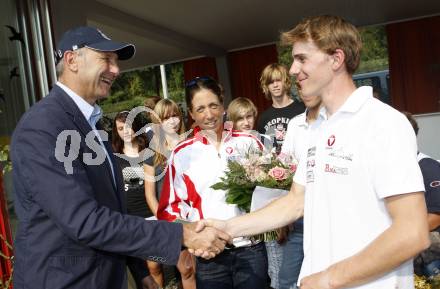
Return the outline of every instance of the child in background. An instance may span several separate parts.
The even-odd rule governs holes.
[[[135,117],[130,127],[127,120],[130,111],[122,111],[117,114],[113,122],[112,137],[112,145],[116,160],[118,161],[121,168],[124,182],[124,190],[126,194],[127,213],[131,215],[135,215],[143,218],[147,218],[153,215],[146,204],[144,189],[143,156],[141,153],[146,147],[148,142],[145,134],[135,135],[135,132],[139,131],[142,127],[142,122],[139,115]],[[149,274],[146,262],[142,259],[131,257],[127,257],[127,265],[131,273],[136,284],[136,289],[145,289],[154,288],[154,282]]]
[[[253,102],[249,99],[244,97],[240,97],[233,100],[229,105],[227,109],[227,117],[229,121],[232,121],[233,125],[233,129],[241,131],[248,132],[248,133],[253,130],[255,125],[257,114],[257,109]]]
[[[154,155],[146,160],[144,164],[144,170],[146,178],[145,185],[145,193],[147,204],[156,217],[157,216],[158,202],[162,188],[168,159],[172,150],[184,137],[185,130],[182,113],[177,104],[171,100],[167,99],[162,99],[155,105],[154,110],[150,115],[152,122],[151,131],[152,131],[149,148],[155,151]],[[180,255],[177,266],[181,276],[182,284],[183,289],[195,289],[195,273],[193,257],[189,254],[187,250],[183,250]],[[164,283],[164,278],[160,264],[152,261],[148,261],[148,266],[153,277],[162,288]]]

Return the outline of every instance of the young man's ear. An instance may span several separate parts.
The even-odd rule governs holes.
[[[345,54],[343,50],[341,49],[336,49],[334,53],[331,56],[333,63],[332,62],[332,67],[334,70],[338,70],[342,67],[343,67],[345,60]]]

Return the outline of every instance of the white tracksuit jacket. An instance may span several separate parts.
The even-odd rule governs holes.
[[[158,219],[173,221],[177,218],[193,222],[204,218],[227,219],[242,214],[236,205],[227,204],[225,200],[225,191],[212,189],[211,186],[219,181],[227,169],[227,160],[245,157],[248,150],[263,149],[263,144],[254,136],[247,133],[235,131],[224,131],[222,144],[219,151],[204,137],[199,134],[200,129],[196,128],[194,137],[182,142],[174,149],[168,163],[168,170],[166,174],[158,209]]]

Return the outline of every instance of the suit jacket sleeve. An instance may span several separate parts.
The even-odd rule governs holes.
[[[19,177],[25,190],[26,198],[19,198],[20,205],[28,209],[41,209],[67,237],[75,241],[96,249],[126,255],[136,256],[145,259],[150,259],[154,256],[162,256],[163,263],[176,264],[180,252],[182,241],[182,224],[171,223],[160,221],[146,221],[142,218],[126,215],[111,209],[97,202],[87,172],[87,167],[82,160],[81,153],[72,163],[74,173],[68,174],[65,169],[64,164],[56,159],[55,152],[57,137],[63,124],[54,129],[55,124],[49,120],[44,120],[36,126],[34,121],[27,121],[19,127],[15,133],[15,139],[12,145],[12,156],[15,175]],[[71,150],[68,145],[66,151]]]

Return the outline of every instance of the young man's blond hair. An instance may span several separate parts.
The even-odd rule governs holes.
[[[355,26],[338,16],[323,15],[323,16],[312,17],[306,18],[299,23],[296,27],[289,31],[282,33],[281,38],[283,44],[288,45],[294,45],[296,42],[312,40],[317,47],[324,52],[330,55],[334,53],[337,49],[341,49],[345,55],[345,64],[347,72],[351,75],[355,72],[359,65],[362,46],[362,41],[359,32]]]

